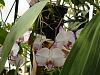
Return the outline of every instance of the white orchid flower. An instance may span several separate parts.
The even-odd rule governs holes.
[[[28,31],[26,32],[20,37],[15,41],[20,42],[27,43],[28,42],[30,35],[32,31]]]
[[[14,44],[11,50],[11,54],[12,52],[14,57],[15,56],[17,55],[20,48],[19,47],[17,43],[14,43]]]
[[[59,67],[63,66],[64,63],[66,58],[65,56],[67,56],[65,54],[61,49],[57,48],[50,49],[46,48],[44,48],[40,49],[38,52],[37,50],[36,57],[36,61],[38,65],[38,66],[42,66],[55,67]]]
[[[68,54],[69,54],[70,50],[72,47],[75,41],[74,33],[71,31],[66,31],[61,27],[60,26],[59,32],[55,39],[55,42],[51,42],[51,43],[47,41],[46,45],[50,45],[52,47],[46,46],[42,46],[43,42],[48,39],[45,39],[47,38],[42,36],[40,39],[40,36],[36,37],[36,38],[33,45],[33,49],[36,49],[37,47],[36,57],[36,61],[39,67],[40,66],[48,66],[50,68],[55,67],[59,67],[63,66],[64,63],[66,58],[67,58]],[[48,44],[49,43],[51,44]]]
[[[35,38],[33,45],[33,49],[38,50],[41,48],[42,48],[42,44],[45,40],[46,42],[46,36],[40,35],[39,34],[36,36],[36,40]]]
[[[22,57],[18,54],[20,48],[19,47],[17,43],[14,43],[14,44],[9,55],[9,63],[12,65],[16,65],[14,66],[18,65],[22,65],[24,61]]]
[[[19,55],[13,56],[13,54],[10,54],[10,58],[9,56],[10,60],[9,58],[9,63],[14,66],[22,65],[24,62],[23,58]]]
[[[32,31],[27,31],[27,32],[23,34],[23,38],[24,38],[23,42],[28,42],[30,35]]]
[[[72,46],[75,41],[74,35],[73,32],[69,31],[65,31],[62,27],[60,27],[58,35],[56,36],[55,45],[57,48],[61,48],[62,49],[64,45],[68,50],[68,47],[67,46],[71,45]]]

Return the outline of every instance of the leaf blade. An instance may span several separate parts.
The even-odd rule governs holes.
[[[12,28],[11,31],[7,36],[4,43],[3,48],[3,49],[0,62],[0,72],[3,70],[5,62],[6,62],[7,58],[12,47],[17,38],[19,37],[26,31],[31,27],[32,27],[32,23],[33,24],[40,13],[49,0],[46,0],[42,1],[38,3],[37,3],[33,6],[24,14],[23,15],[15,24]]]
[[[100,75],[100,71],[98,74],[94,74],[97,73],[93,71],[95,70],[96,71],[95,67],[97,66],[98,63],[99,64],[100,64],[100,62],[98,62],[100,59],[100,53],[99,49],[100,49],[99,45],[100,41],[100,32],[99,34],[100,27],[100,23],[99,21],[100,17],[100,13],[98,14],[89,22],[81,33],[79,38],[74,45],[68,58],[65,63],[64,67],[61,73],[61,75]],[[90,68],[91,66],[94,68]],[[95,65],[93,66],[91,65]],[[95,59],[92,59],[93,58]],[[100,66],[100,65],[99,65],[98,66]]]
[[[3,30],[5,29],[0,28],[0,44],[3,44],[5,39],[7,35],[7,31]]]

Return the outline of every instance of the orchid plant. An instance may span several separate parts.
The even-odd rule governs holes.
[[[33,43],[33,50],[35,53],[36,62],[38,67],[42,67],[44,66],[48,71],[53,70],[57,68],[62,68],[66,59],[68,56],[72,47],[75,42],[75,36],[73,32],[71,31],[66,30],[68,31],[66,31],[62,26],[59,28],[59,32],[55,38],[54,42],[52,39],[47,39],[46,36],[37,34],[36,37],[36,38]],[[77,30],[76,35],[79,36],[80,31],[78,31]]]
[[[23,48],[24,47],[20,47],[21,43],[28,43],[28,47],[30,47],[26,49],[29,51],[32,68],[32,75],[42,75],[42,72],[46,69],[51,72],[59,68],[63,69],[62,70],[60,74],[63,75],[99,75],[100,73],[98,70],[100,69],[99,64],[100,50],[99,52],[100,46],[99,47],[100,37],[99,32],[100,28],[100,24],[99,20],[100,18],[99,9],[100,11],[99,5],[99,1],[97,0],[93,1],[89,0],[61,0],[63,1],[59,0],[54,1],[50,0],[40,0],[38,3],[38,0],[29,0],[28,2],[30,6],[29,10],[21,17],[18,19],[14,26],[12,26],[10,31],[7,36],[3,44],[3,48],[0,50],[1,54],[0,59],[0,73],[3,69],[9,54],[9,56],[11,60],[9,62],[14,65],[15,63],[20,65],[23,63],[23,59],[21,59],[19,54],[21,50],[19,50],[19,47]],[[93,4],[96,8],[93,9],[92,16],[94,16],[94,17],[90,22],[89,14],[90,16],[89,8],[90,8],[89,4]],[[13,44],[17,41],[18,44]],[[29,30],[30,29],[32,29],[28,32],[25,32]],[[40,70],[42,66],[43,70]],[[15,49],[16,45],[18,47]],[[28,54],[26,50],[26,55]],[[59,75],[58,72],[57,75]],[[66,25],[67,22],[67,27]]]

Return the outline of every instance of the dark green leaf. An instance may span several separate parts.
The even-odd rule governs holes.
[[[17,38],[21,36],[21,35],[27,31],[28,31],[29,28],[32,27],[33,22],[34,23],[38,16],[41,12],[42,10],[45,6],[49,0],[45,0],[41,1],[37,3],[33,6],[24,14],[23,15],[23,16],[18,19],[18,20],[12,28],[10,32],[7,36],[5,40],[3,45],[3,49],[0,62],[0,72],[3,70],[5,63],[8,57],[10,51],[13,45]]]
[[[85,3],[85,0],[71,0],[73,4],[77,5],[77,6]]]
[[[100,75],[100,13],[96,15],[85,27],[81,33],[78,39],[75,43],[72,49],[70,54],[69,55],[69,56],[64,65],[64,67],[61,73],[61,75]]]
[[[86,0],[78,0],[82,3],[85,3]]]
[[[3,44],[7,35],[7,31],[3,30],[5,29],[0,28],[0,44]]]
[[[69,0],[64,0],[65,2],[69,2]]]

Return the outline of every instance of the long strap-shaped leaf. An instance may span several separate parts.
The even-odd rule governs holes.
[[[0,29],[0,44],[3,44],[7,35],[7,31],[1,28]]]
[[[75,43],[72,49],[70,54],[69,55],[69,56],[64,65],[64,67],[61,73],[61,75],[100,75],[100,13],[98,14],[89,22],[81,33],[79,38],[78,39]]]
[[[40,13],[49,0],[44,0],[42,1],[38,3],[37,3],[26,12],[15,24],[12,28],[10,32],[7,36],[4,43],[3,48],[2,54],[0,62],[0,72],[3,70],[4,66],[10,51],[14,43],[19,36],[20,36],[31,27],[32,27],[32,23],[33,24]]]

